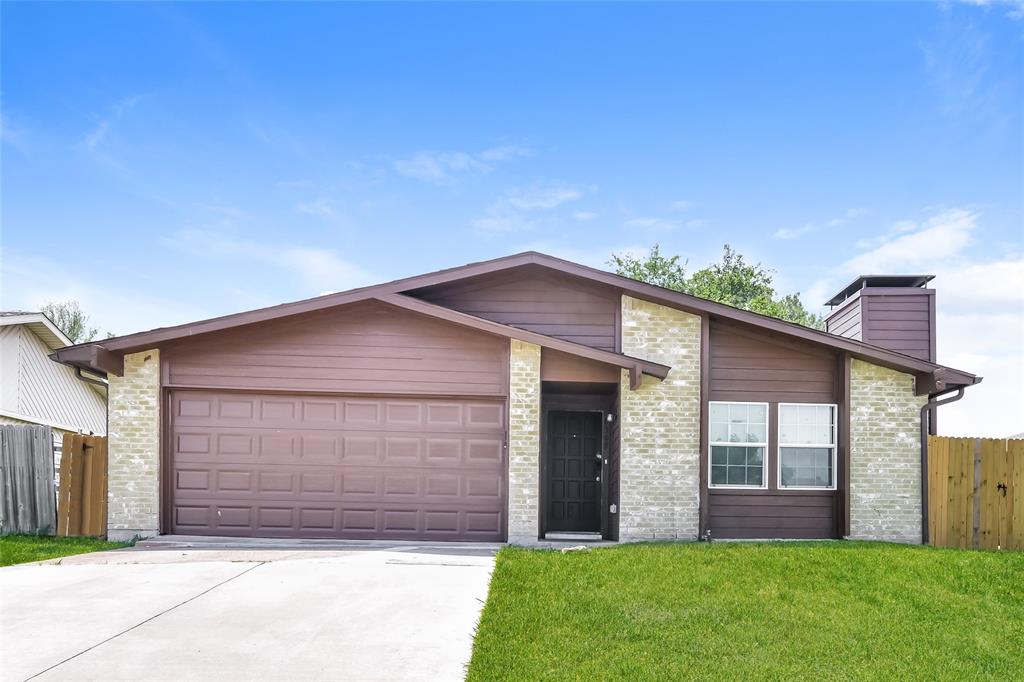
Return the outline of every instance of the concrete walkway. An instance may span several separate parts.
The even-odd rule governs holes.
[[[0,569],[0,680],[462,680],[492,570],[495,545],[307,541],[241,541],[164,537],[132,548]]]

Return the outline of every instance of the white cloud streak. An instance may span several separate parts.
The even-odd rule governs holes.
[[[311,290],[343,290],[372,283],[375,279],[370,273],[343,259],[330,249],[289,244],[267,244],[239,238],[229,234],[215,231],[187,228],[177,232],[170,242],[175,247],[205,258],[245,261],[265,265],[289,272]]]
[[[484,211],[483,215],[473,220],[472,225],[479,231],[486,233],[507,233],[529,231],[537,226],[536,214],[554,209],[565,204],[577,201],[585,195],[585,191],[575,187],[566,185],[536,185],[525,188],[515,188],[508,191]]]
[[[461,151],[445,151],[439,152],[421,151],[408,158],[394,161],[393,167],[396,172],[406,177],[439,185],[453,184],[461,177],[486,174],[492,171],[495,164],[518,158],[532,155],[532,150],[515,144],[489,148],[477,153]]]

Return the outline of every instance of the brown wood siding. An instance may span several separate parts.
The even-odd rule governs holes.
[[[541,375],[542,381],[570,382],[591,382],[618,383],[620,375],[620,368],[550,349],[544,348],[542,352]]]
[[[811,346],[783,340],[760,331],[748,331],[712,320],[710,327],[710,400],[715,401],[769,402],[834,402],[836,391],[836,354]]]
[[[375,303],[362,303],[206,335],[200,339],[179,341],[162,349],[166,384],[175,386],[330,393],[384,393],[400,395],[507,395],[508,340]]]
[[[863,340],[868,343],[926,360],[932,360],[933,334],[933,322],[930,302],[934,295],[920,289],[921,293],[901,293],[897,295],[863,295]]]
[[[710,524],[713,538],[728,538],[743,539],[760,538],[812,539],[836,537],[835,518],[835,493],[831,491],[759,491],[755,492],[711,489],[710,494]]]
[[[713,537],[742,539],[761,538],[809,539],[837,537],[837,491],[800,491],[779,489],[777,469],[778,445],[778,402],[835,404],[839,402],[842,387],[839,355],[833,352],[712,319],[709,328],[709,396],[711,401],[769,402],[767,465],[768,489],[707,489],[708,525]],[[707,416],[703,416],[703,428],[708,429]],[[702,457],[710,456],[706,445]]]
[[[857,340],[862,340],[861,299],[858,297],[832,313],[826,321],[826,330],[830,333]]]
[[[429,302],[500,323],[609,351],[616,351],[616,330],[621,298],[616,290],[591,282],[584,282],[531,268],[522,268],[504,273],[429,288],[409,293]]]

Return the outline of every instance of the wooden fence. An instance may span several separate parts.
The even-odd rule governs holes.
[[[928,512],[930,544],[942,547],[1024,550],[1024,439],[985,439],[930,436],[928,460],[929,506]]]
[[[67,433],[63,438],[58,495],[57,534],[63,536],[105,536],[107,529],[107,437]]]
[[[0,534],[18,533],[41,534],[53,534],[55,526],[55,511],[53,441],[51,428],[47,426],[0,424]]]

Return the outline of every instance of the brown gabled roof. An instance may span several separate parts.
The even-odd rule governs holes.
[[[696,314],[705,314],[749,325],[849,353],[854,357],[894,369],[927,377],[936,390],[957,385],[970,385],[980,382],[980,377],[865,343],[657,286],[536,252],[531,251],[486,261],[478,262],[385,283],[245,312],[68,347],[55,352],[52,357],[59,362],[103,372],[116,371],[123,354],[149,348],[164,342],[323,309],[367,299],[378,298],[525,266],[539,266],[613,287],[633,296]]]

